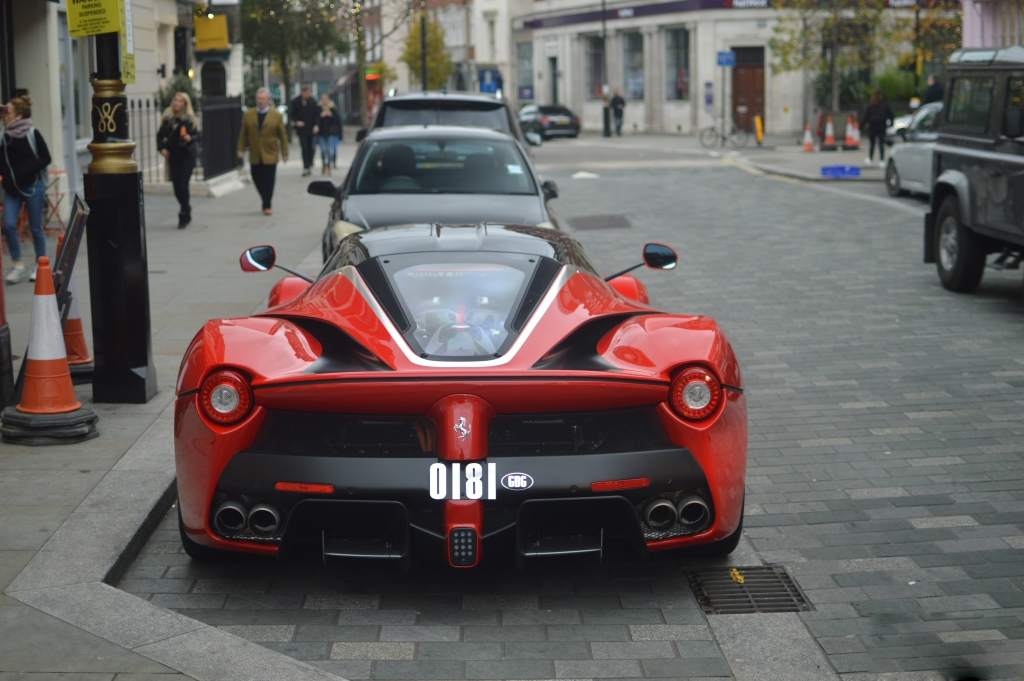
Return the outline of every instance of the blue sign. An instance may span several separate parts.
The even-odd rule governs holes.
[[[534,98],[534,90],[533,86],[519,86],[517,93],[517,99],[520,101],[532,101]]]
[[[735,66],[735,59],[736,57],[735,52],[729,51],[719,51],[717,54],[717,66],[731,68]]]

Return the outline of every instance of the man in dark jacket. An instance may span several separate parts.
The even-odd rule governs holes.
[[[620,90],[616,89],[610,103],[614,120],[615,134],[620,137],[623,121],[624,110],[626,103],[621,94]]]
[[[923,104],[927,104],[936,101],[943,102],[944,89],[936,74],[931,74],[928,79],[928,85],[924,94]]]
[[[295,98],[291,103],[289,114],[291,124],[294,128],[299,138],[303,160],[303,176],[310,175],[314,155],[313,144],[313,138],[318,132],[317,122],[319,113],[319,108],[311,96],[311,86],[305,83],[302,87],[300,96]]]

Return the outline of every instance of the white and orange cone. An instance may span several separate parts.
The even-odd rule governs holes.
[[[824,141],[823,142],[823,147],[835,147],[836,145],[835,135],[833,122],[831,116],[828,116],[826,124]]]
[[[854,115],[853,120],[853,127],[854,137],[857,148],[861,147],[860,146],[861,140],[861,136],[859,128],[859,124],[856,117]]]
[[[91,382],[94,369],[93,359],[90,355],[86,342],[77,296],[77,292],[74,274],[73,272],[69,275],[68,289],[70,296],[70,309],[64,325],[63,334],[64,343],[67,351],[67,359],[73,383],[77,384]]]
[[[850,115],[847,119],[845,132],[844,149],[851,150],[855,150],[859,148],[859,143],[856,137],[856,124],[854,116]]]
[[[803,140],[803,152],[814,152],[813,140],[809,122],[805,126],[805,130]]]
[[[24,377],[20,400],[16,407],[7,407],[0,418],[0,434],[4,441],[31,445],[68,444],[98,436],[94,424],[98,418],[92,410],[83,407],[76,398],[71,379],[57,305],[49,259],[45,257],[39,257],[28,350],[26,355]]]

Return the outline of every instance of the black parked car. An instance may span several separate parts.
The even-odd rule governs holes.
[[[388,96],[381,103],[370,122],[369,128],[357,132],[356,141],[361,141],[369,130],[385,127],[412,125],[452,125],[481,127],[505,131],[524,144],[540,144],[540,138],[530,139],[524,136],[516,117],[506,100],[488,94],[453,92],[415,92]]]
[[[570,110],[564,106],[552,105],[526,105],[520,109],[518,116],[520,126],[524,132],[536,132],[544,139],[555,137],[577,137],[580,131],[580,125],[578,117]]]
[[[504,132],[473,127],[417,125],[379,128],[369,132],[351,164],[348,175],[339,187],[328,181],[316,181],[309,184],[308,193],[334,198],[323,238],[323,255],[325,262],[344,235],[377,227],[428,222],[443,224],[507,223],[558,228],[557,221],[547,202],[559,195],[553,181],[541,181],[522,144]]]

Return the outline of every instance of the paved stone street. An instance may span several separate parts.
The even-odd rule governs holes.
[[[450,571],[430,555],[405,576],[368,566],[322,567],[315,556],[292,565],[248,558],[212,563],[194,563],[181,551],[172,509],[121,583],[121,589],[349,679],[759,679],[873,681],[937,681],[956,678],[1017,679],[1024,677],[1024,301],[1021,272],[988,272],[975,295],[957,295],[941,289],[933,266],[921,263],[923,200],[885,197],[883,185],[825,186],[761,174],[733,156],[723,161],[673,138],[642,138],[549,142],[534,153],[541,172],[559,184],[561,195],[553,204],[563,227],[582,242],[598,268],[611,272],[637,262],[644,242],[661,241],[677,248],[681,265],[671,272],[639,271],[654,304],[667,311],[712,315],[728,332],[742,363],[748,399],[750,440],[744,541],[725,565],[783,565],[814,607],[810,612],[766,615],[705,615],[692,594],[683,571],[705,564],[695,557],[658,556],[644,561],[613,546],[602,565],[555,565],[516,573],[509,556],[491,551],[475,571]],[[590,229],[586,217],[624,215],[627,227]]]

